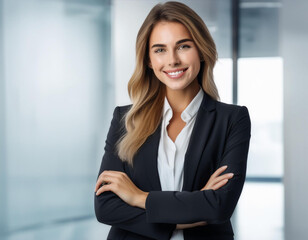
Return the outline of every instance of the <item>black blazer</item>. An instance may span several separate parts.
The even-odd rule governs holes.
[[[160,135],[161,123],[153,134],[149,136],[145,143],[140,148],[134,158],[134,168],[130,167],[127,163],[123,163],[115,153],[115,143],[125,131],[124,123],[121,119],[124,113],[128,111],[131,105],[124,106],[115,108],[107,138],[99,174],[105,170],[113,170],[125,172],[135,184],[139,188],[143,191],[149,192],[146,202],[146,210],[130,206],[112,192],[105,192],[95,197],[95,212],[98,221],[112,226],[107,239],[117,240],[156,239],[161,240],[170,239],[173,231],[178,223],[192,223],[202,221],[207,221],[208,225],[183,230],[185,240],[192,239],[226,240],[233,239],[233,230],[231,225],[230,218],[235,208],[241,193],[245,179],[251,127],[249,114],[246,107],[223,103],[214,100],[205,93],[196,117],[195,123],[185,157],[184,168],[184,178],[182,191],[162,191],[157,166],[157,158]],[[211,190],[199,191],[204,186],[214,171],[224,165],[229,165],[224,173],[233,172],[234,176],[226,185],[215,191]]]

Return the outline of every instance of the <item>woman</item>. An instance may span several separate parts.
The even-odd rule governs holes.
[[[250,118],[247,108],[219,102],[218,92],[213,79],[213,70],[217,57],[215,44],[207,28],[201,18],[191,9],[182,3],[173,2],[155,5],[148,15],[138,33],[136,45],[136,68],[128,84],[128,91],[133,104],[115,108],[95,189],[95,210],[98,221],[112,226],[107,239],[197,239],[226,240],[233,239],[233,232],[230,219],[241,193],[245,178],[247,158],[250,138]]]

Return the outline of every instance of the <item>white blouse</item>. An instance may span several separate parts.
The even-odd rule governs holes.
[[[182,191],[183,183],[183,175],[184,159],[195,121],[197,113],[201,104],[204,94],[202,88],[200,88],[199,92],[181,114],[181,118],[186,124],[179,134],[176,138],[175,142],[172,141],[168,135],[167,127],[173,115],[172,109],[166,97],[165,98],[163,112],[163,116],[161,128],[161,135],[159,144],[158,155],[158,169],[162,191]],[[183,230],[174,230],[171,240],[184,240]]]

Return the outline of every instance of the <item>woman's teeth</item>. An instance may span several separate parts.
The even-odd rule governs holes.
[[[182,71],[170,72],[169,71],[168,75],[175,76],[180,74],[185,70],[180,70]]]

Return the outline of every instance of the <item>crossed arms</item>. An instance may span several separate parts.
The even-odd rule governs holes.
[[[220,223],[229,220],[237,203],[239,197],[245,180],[247,156],[248,152],[250,136],[250,118],[246,107],[240,107],[237,112],[234,118],[219,167],[200,191],[195,191],[191,192],[185,191],[152,191],[148,193],[138,189],[125,173],[122,162],[114,152],[115,143],[119,137],[117,133],[120,127],[119,118],[120,120],[119,107],[117,107],[114,112],[110,128],[107,137],[105,150],[95,190],[95,211],[98,221],[111,225],[152,238],[159,239],[170,239],[172,233],[175,228],[180,229],[208,224]],[[225,169],[220,166],[228,165],[228,171],[234,173],[234,177],[227,174],[220,175]],[[100,187],[103,181],[110,184]],[[166,209],[170,211],[163,211]]]

